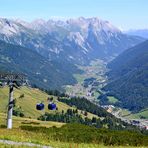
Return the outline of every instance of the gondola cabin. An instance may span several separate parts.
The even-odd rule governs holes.
[[[44,104],[43,103],[39,103],[36,105],[36,109],[39,110],[43,110],[44,108]]]
[[[48,105],[48,109],[51,110],[56,110],[56,104],[54,103],[49,103]]]

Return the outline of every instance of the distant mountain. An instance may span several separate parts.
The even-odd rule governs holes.
[[[85,18],[81,17],[76,19],[70,19],[65,21],[57,20],[58,21],[52,20],[47,21],[41,20],[36,20],[30,23],[25,22],[20,20],[16,20],[0,19],[0,39],[6,42],[22,46],[33,49],[43,56],[50,60],[67,60],[77,64],[87,64],[92,60],[100,58],[104,59],[110,57],[117,55],[126,49],[135,45],[143,41],[145,39],[138,37],[125,35],[117,28],[107,21],[102,20],[97,18]]]
[[[109,78],[109,82],[107,86],[106,85],[104,89],[109,93],[115,96],[119,99],[120,103],[117,105],[121,105],[121,106],[129,109],[132,111],[138,111],[140,110],[148,107],[148,41],[146,41],[134,47],[127,50],[120,55],[114,60],[110,63],[109,62],[108,67],[110,70],[108,73]]]
[[[148,29],[141,29],[137,30],[131,30],[124,32],[130,35],[138,36],[148,39]]]
[[[52,20],[47,21],[41,20],[36,20],[30,23],[20,20],[12,20],[1,18],[0,21],[0,33],[1,65],[0,70],[3,69],[17,71],[21,71],[28,74],[32,83],[38,84],[39,87],[58,88],[67,84],[72,84],[77,83],[72,74],[80,72],[76,66],[77,65],[85,65],[89,64],[91,60],[100,59],[107,60],[117,55],[123,51],[127,48],[131,47],[143,41],[144,39],[140,37],[130,36],[124,34],[117,28],[107,21],[104,21],[97,18],[85,18],[81,17],[76,19],[70,19],[65,21],[57,20],[58,21]]]
[[[45,58],[36,52],[32,50],[18,45],[14,45],[0,41],[0,71],[5,71],[18,72],[26,74],[28,78],[30,83],[42,88],[50,88],[54,89],[59,88],[63,85],[76,83],[76,81],[73,76],[74,73],[78,73],[81,71],[77,69],[77,67],[70,63],[66,63],[65,61],[59,61],[61,62],[55,61],[50,61]],[[63,65],[65,66],[60,66]]]

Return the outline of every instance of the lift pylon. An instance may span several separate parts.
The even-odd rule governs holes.
[[[12,115],[13,113],[14,99],[13,97],[14,87],[17,88],[20,86],[28,84],[27,83],[26,75],[18,73],[8,73],[0,72],[0,79],[2,87],[4,85],[8,85],[9,87],[9,99],[8,103],[7,118],[7,127],[8,129],[12,129]]]

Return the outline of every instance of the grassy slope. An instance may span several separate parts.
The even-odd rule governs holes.
[[[22,89],[15,89],[14,94],[14,98],[17,98],[16,106],[21,106],[22,109],[24,114],[25,114],[25,117],[30,117],[35,119],[46,112],[54,113],[57,111],[49,111],[47,107],[48,106],[48,102],[47,99],[48,95],[45,93],[37,89],[30,88],[24,87],[20,88]],[[6,113],[7,109],[8,99],[8,87],[3,87],[5,88],[0,88],[0,112],[5,113]],[[70,108],[72,109],[73,108],[63,103],[56,100],[56,97],[54,97],[54,99],[56,102],[58,109],[59,113],[60,112],[63,110],[65,111]],[[41,103],[39,102],[43,101],[45,105],[45,109],[44,111],[40,111],[36,110],[36,103]],[[90,113],[88,113],[88,117],[91,118],[94,116],[96,117],[97,116]],[[19,99],[19,96],[22,94],[24,94],[24,98]],[[80,114],[80,111],[79,112]]]
[[[37,141],[39,137],[40,139],[40,144],[49,144],[53,143],[55,146],[55,143],[51,140],[47,143],[46,138],[42,139],[40,138],[43,137],[43,135],[37,134],[37,136],[32,132],[27,133],[26,131],[23,131],[19,129],[19,126],[23,125],[23,122],[27,122],[26,123],[30,122],[39,123],[39,122],[41,123],[36,125],[34,124],[30,124],[33,126],[46,126],[46,128],[48,123],[48,126],[55,126],[59,127],[63,124],[58,125],[60,124],[57,122],[47,122],[47,125],[45,121],[40,121],[28,119],[26,118],[27,119],[16,117],[15,117],[13,121],[13,127],[15,127],[11,130],[7,130],[7,129],[0,128],[0,139],[4,139],[17,141],[21,141],[25,142],[23,141],[38,143],[38,142]],[[6,117],[6,115],[1,113],[0,116],[0,124],[4,124]],[[65,143],[64,145],[68,147],[68,143]],[[62,143],[58,144],[61,145],[62,145]],[[29,139],[30,137],[31,135],[31,139]],[[55,142],[58,143],[60,142]]]
[[[55,122],[49,121],[51,122],[46,121],[42,121],[34,119],[24,118],[13,116],[13,128],[17,128],[22,125],[29,125],[36,126],[51,127],[53,126],[60,127],[66,123]],[[6,114],[2,113],[0,113],[0,125],[5,125],[6,123],[6,118],[7,120]]]
[[[14,96],[14,98],[17,98],[17,106],[21,106],[24,113],[26,117],[36,118],[40,115],[44,113],[46,111],[47,112],[52,112],[47,109],[48,102],[47,99],[48,95],[45,93],[37,89],[27,88],[28,87],[24,87],[20,89],[15,89]],[[8,87],[5,87],[0,89],[0,102],[1,100],[0,108],[0,112],[6,112],[8,100]],[[42,101],[44,102],[46,106],[45,107],[45,111],[39,111],[36,110],[36,103],[40,103]],[[69,106],[63,103],[59,102],[57,102],[57,104],[59,111],[64,110],[68,110],[66,109],[71,108]],[[24,94],[24,98],[19,99],[19,96],[22,94]]]
[[[49,145],[53,147],[54,148],[113,148],[110,146],[105,146],[101,144],[86,144],[82,143],[78,144],[74,143],[62,142],[53,140],[53,138],[51,137],[46,137],[48,136],[43,134],[45,133],[40,133],[36,134],[36,132],[27,131],[23,130],[20,129],[19,126],[24,125],[38,126],[53,127],[51,126],[61,127],[63,124],[64,123],[52,122],[39,121],[37,120],[24,118],[16,117],[14,117],[13,124],[14,122],[14,127],[12,130],[8,130],[4,128],[0,128],[0,139],[10,140],[14,141],[23,142],[30,142],[43,145]],[[12,146],[5,144],[1,144],[0,142],[0,147],[3,148],[30,148],[27,146]],[[4,122],[6,118],[6,115],[2,113],[0,113],[0,124],[1,126]],[[124,146],[114,146],[114,148],[124,148]],[[135,148],[130,146],[126,148]],[[30,124],[22,124],[24,123],[30,123]],[[140,148],[144,148],[146,147],[142,147]],[[32,125],[31,122],[33,123]]]

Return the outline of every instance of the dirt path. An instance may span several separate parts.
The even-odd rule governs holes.
[[[7,140],[0,140],[0,143],[11,145],[22,146],[22,145],[25,146],[33,147],[46,148],[51,148],[53,147],[41,145],[27,142],[18,142]]]

